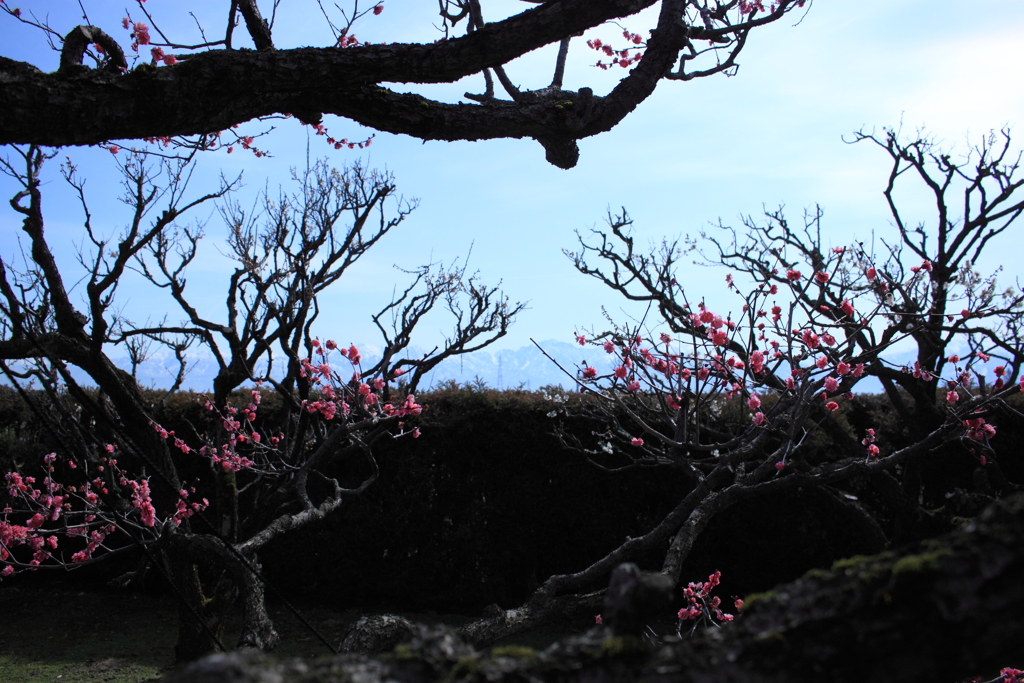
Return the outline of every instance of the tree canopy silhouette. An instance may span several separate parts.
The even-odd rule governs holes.
[[[543,145],[549,162],[564,169],[578,162],[577,140],[609,131],[652,94],[663,80],[687,80],[736,70],[738,57],[753,29],[776,21],[805,3],[801,0],[711,2],[706,0],[562,0],[535,5],[499,21],[485,22],[481,0],[440,0],[440,39],[420,43],[362,44],[352,32],[356,19],[383,13],[383,1],[359,12],[359,5],[323,15],[337,41],[332,45],[290,48],[277,44],[273,25],[279,9],[275,1],[270,21],[262,16],[256,0],[232,0],[223,33],[196,44],[178,40],[157,25],[156,9],[137,3],[148,21],[122,21],[134,41],[127,52],[105,28],[89,25],[59,28],[0,1],[0,7],[16,20],[38,26],[61,55],[59,70],[48,74],[31,64],[0,56],[0,144],[19,143],[55,146],[99,144],[115,140],[211,135],[250,120],[289,114],[308,124],[320,125],[324,114],[334,114],[378,130],[429,140],[479,140],[499,138],[533,138]],[[562,80],[571,40],[600,25],[622,19],[641,21],[638,12],[660,5],[655,24],[639,34],[624,28],[622,46],[589,39],[586,47],[611,60],[597,66],[630,68],[623,79],[606,95],[596,95],[591,87],[564,90]],[[512,83],[502,67],[529,52],[553,43],[560,45],[550,86],[525,91]],[[482,75],[486,88],[483,94],[465,93],[471,103],[437,101],[393,86],[449,83],[474,74]],[[244,41],[234,30],[244,25],[249,41]],[[505,92],[503,98],[495,94],[495,77]]]

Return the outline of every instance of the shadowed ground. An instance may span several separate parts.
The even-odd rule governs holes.
[[[177,611],[172,597],[135,594],[116,590],[81,590],[56,577],[50,582],[9,580],[0,585],[0,682],[131,683],[154,680],[173,669]],[[329,653],[326,647],[285,608],[271,602],[271,614],[283,640],[273,655],[284,657],[318,657]],[[354,610],[338,611],[304,601],[295,606],[336,648],[361,614]],[[542,647],[573,631],[548,629],[523,636],[517,642],[536,647]],[[456,627],[469,618],[463,616],[416,613],[405,616],[420,623],[444,623]]]

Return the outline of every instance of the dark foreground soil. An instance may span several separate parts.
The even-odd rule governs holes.
[[[113,590],[84,590],[59,581],[22,583],[15,579],[0,584],[0,683],[58,682],[63,683],[134,683],[153,680],[174,669],[173,650],[177,625],[177,612],[173,597],[149,595]],[[282,640],[274,655],[312,657],[329,654],[328,648],[283,605],[270,601],[270,611]],[[340,611],[327,606],[306,601],[293,605],[336,648],[349,628],[364,613],[353,610]],[[533,633],[516,639],[517,644],[541,647],[568,633],[563,629]],[[422,623],[445,623],[454,627],[469,619],[463,615],[403,614]],[[228,628],[225,645],[232,646],[236,632]]]
[[[41,681],[122,683],[151,680],[174,668],[173,651],[177,625],[177,611],[172,597],[144,595],[121,591],[93,590],[85,591],[57,583],[50,585],[17,585],[15,581],[7,581],[0,589],[0,682],[13,683]],[[271,604],[271,612],[283,641],[277,652],[287,656],[315,656],[329,653],[328,649],[283,606]],[[355,611],[339,612],[311,604],[302,604],[298,609],[332,644],[337,645],[358,615]],[[232,643],[230,634],[226,644]]]

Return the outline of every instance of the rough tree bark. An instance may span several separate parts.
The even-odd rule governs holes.
[[[750,29],[777,20],[803,2],[782,0],[772,12],[742,12],[731,19],[726,14],[738,7],[734,1],[724,9],[696,0],[664,0],[656,26],[646,40],[643,59],[606,97],[597,96],[586,86],[575,93],[555,86],[532,92],[509,89],[510,100],[495,100],[492,88],[474,104],[440,102],[382,87],[388,83],[423,84],[452,82],[482,72],[491,84],[490,68],[499,71],[507,63],[544,45],[561,42],[603,23],[632,15],[657,3],[653,0],[562,0],[537,6],[498,22],[484,23],[477,0],[460,0],[454,4],[473,15],[464,36],[434,43],[288,49],[275,49],[269,25],[251,14],[255,3],[239,3],[256,50],[219,49],[185,54],[174,65],[155,68],[148,64],[129,70],[83,67],[82,54],[91,41],[101,43],[109,56],[121,53],[120,48],[96,26],[76,27],[66,38],[61,70],[46,74],[28,64],[0,57],[0,144],[28,143],[52,146],[96,144],[115,139],[137,139],[213,133],[259,117],[290,113],[307,123],[320,123],[323,114],[336,114],[382,131],[405,134],[426,140],[470,140],[531,137],[541,142],[551,163],[567,169],[579,159],[576,140],[610,130],[652,93],[662,78],[687,79],[731,69]],[[675,65],[721,47],[726,53],[706,68],[688,71]],[[230,44],[231,26],[226,39],[212,44]],[[446,25],[457,21],[442,13]]]
[[[312,683],[340,680],[421,682],[426,681],[518,681],[522,680],[744,683],[860,682],[867,680],[880,683],[952,682],[976,675],[994,678],[1001,667],[1021,666],[1020,642],[1024,639],[1024,588],[1018,577],[1024,574],[1024,495],[997,502],[960,531],[897,551],[836,562],[831,571],[814,570],[796,581],[748,599],[738,620],[722,628],[708,629],[691,638],[668,638],[656,649],[632,634],[612,634],[603,627],[560,641],[542,652],[520,647],[496,648],[488,653],[475,651],[446,628],[415,627],[408,642],[381,656],[347,655],[310,661],[272,661],[258,655],[238,653],[209,657],[164,678],[164,683],[230,681],[239,683],[276,680]]]
[[[713,330],[732,328],[680,289],[674,275],[685,248],[670,241],[648,253],[636,250],[627,214],[610,220],[610,232],[596,231],[571,258],[580,273],[592,276],[626,299],[657,307],[661,334],[627,326],[589,335],[589,341],[622,356],[615,373],[582,367],[574,378],[593,399],[582,404],[604,429],[586,438],[563,432],[563,441],[605,470],[642,466],[675,467],[694,481],[692,489],[681,491],[678,505],[655,528],[624,543],[584,570],[549,577],[522,607],[493,614],[460,628],[460,635],[478,647],[535,627],[587,598],[619,563],[663,552],[662,572],[676,582],[695,541],[714,517],[744,499],[801,486],[835,495],[856,476],[896,472],[902,487],[882,494],[899,512],[889,541],[897,545],[935,534],[924,510],[940,508],[972,480],[943,480],[924,490],[920,468],[939,448],[958,454],[962,462],[978,461],[978,477],[999,475],[987,432],[964,433],[967,426],[984,424],[989,410],[1018,389],[1016,379],[1024,351],[1019,323],[1024,297],[1012,290],[1000,297],[993,278],[983,279],[967,266],[1024,211],[1007,133],[990,135],[963,160],[955,162],[925,139],[902,143],[892,130],[872,141],[885,148],[893,163],[886,192],[890,199],[896,178],[912,168],[911,176],[932,190],[940,216],[934,231],[908,229],[892,203],[901,245],[912,255],[901,257],[900,245],[875,261],[864,244],[830,250],[822,245],[820,212],[809,214],[804,231],[790,226],[778,211],[764,227],[747,220],[745,236],[732,229],[709,235],[709,262],[727,266],[732,276],[750,277],[752,293],[745,293],[734,336]],[[911,427],[911,439],[885,455],[874,445],[874,427],[852,433],[833,417],[861,377],[873,375],[898,385],[926,407],[901,415]],[[912,367],[893,365],[887,356],[890,345],[908,332],[914,335],[920,360]],[[963,357],[1002,363],[990,390],[980,369],[948,354],[960,343],[968,349]],[[830,445],[816,456],[802,445],[813,430]],[[964,215],[958,216],[956,197],[963,192]],[[805,278],[796,268],[814,269]],[[1005,491],[1020,490],[1008,481]]]
[[[382,360],[362,366],[356,346],[344,354],[350,367],[335,366],[313,334],[321,294],[413,208],[404,202],[383,208],[395,189],[389,178],[359,169],[331,170],[319,164],[302,177],[302,192],[268,204],[267,223],[230,208],[224,212],[236,268],[230,275],[225,320],[203,317],[189,302],[185,271],[196,255],[202,227],[175,225],[190,208],[225,195],[230,184],[187,204],[181,199],[192,171],[183,163],[165,167],[167,185],[157,186],[158,173],[136,156],[124,166],[130,226],[113,238],[104,238],[91,222],[81,180],[69,169],[64,175],[82,200],[88,246],[79,251],[86,274],[84,307],[66,285],[70,270],[60,271],[44,230],[40,168],[51,156],[32,146],[19,152],[21,164],[0,158],[0,168],[23,185],[11,202],[30,241],[24,272],[6,265],[15,259],[0,258],[0,371],[16,387],[38,381],[52,401],[66,390],[78,403],[79,412],[67,411],[47,423],[64,445],[57,456],[70,461],[68,478],[95,466],[85,482],[99,489],[85,523],[106,523],[158,563],[181,602],[177,657],[189,660],[223,646],[220,630],[226,614],[240,601],[244,624],[238,645],[270,650],[280,641],[266,610],[258,553],[276,537],[324,518],[377,480],[378,469],[370,447],[378,440],[410,433],[403,421],[421,411],[412,393],[423,374],[447,358],[483,348],[503,335],[521,308],[459,266],[419,268],[413,282],[374,318],[387,344]],[[197,421],[182,437],[160,427],[160,407],[149,404],[133,374],[118,368],[107,353],[115,344],[136,345],[132,363],[144,361],[146,341],[168,346],[180,361],[179,383],[186,370],[184,351],[194,343],[205,346],[218,363],[213,402],[206,402],[215,429],[208,435]],[[116,312],[115,293],[127,268],[134,267],[156,287],[170,290],[185,316],[185,323],[136,325]],[[405,358],[415,328],[437,305],[453,316],[451,334],[428,356]],[[246,380],[273,386],[288,410],[277,424],[263,423],[261,435],[253,424],[261,394],[256,389],[245,395],[242,410],[230,405],[230,393]],[[324,468],[342,468],[356,456],[365,459],[356,485],[344,486]],[[140,469],[152,516],[137,519],[144,505],[129,486]],[[390,402],[387,383],[403,376],[405,402]],[[77,381],[69,368],[80,368],[98,386],[98,398]],[[192,494],[204,501],[193,520],[185,501]],[[341,370],[360,372],[367,383],[342,379]],[[169,202],[156,218],[147,218],[155,200]],[[3,568],[30,566],[8,556],[4,547]],[[231,466],[239,446],[253,458]],[[119,460],[124,473],[104,482]],[[33,510],[35,497],[17,499]],[[47,483],[51,494],[67,483]]]

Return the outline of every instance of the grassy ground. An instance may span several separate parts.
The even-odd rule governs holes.
[[[174,605],[165,599],[111,592],[87,593],[71,590],[56,584],[52,587],[21,587],[8,580],[0,590],[0,680],[13,682],[58,681],[71,683],[100,682],[125,683],[152,679],[168,669],[173,662],[173,647],[176,628]]]
[[[81,591],[56,583],[52,586],[28,585],[20,586],[6,580],[0,588],[0,681],[14,683],[30,682],[91,683],[133,683],[153,680],[173,668],[173,647],[176,635],[177,613],[173,598],[134,594],[121,591]],[[285,609],[271,604],[271,612],[283,643],[274,653],[285,657],[322,655],[330,652]],[[317,605],[302,605],[299,610],[335,647],[358,615],[353,611],[339,613]],[[234,645],[229,634],[225,644]]]
[[[83,591],[58,582],[51,584],[21,584],[7,579],[0,587],[0,680],[4,683],[135,683],[154,680],[174,668],[173,649],[177,625],[177,613],[173,598],[100,590]],[[286,609],[270,602],[270,611],[283,642],[273,653],[282,657],[313,657],[329,654],[329,650]],[[298,604],[299,611],[336,647],[360,614],[353,610],[339,612],[318,604]],[[564,629],[523,634],[515,642],[541,648],[568,632]],[[408,618],[425,623],[442,622],[455,626],[465,621],[466,617],[430,614],[406,614]],[[225,645],[234,645],[229,634]]]

